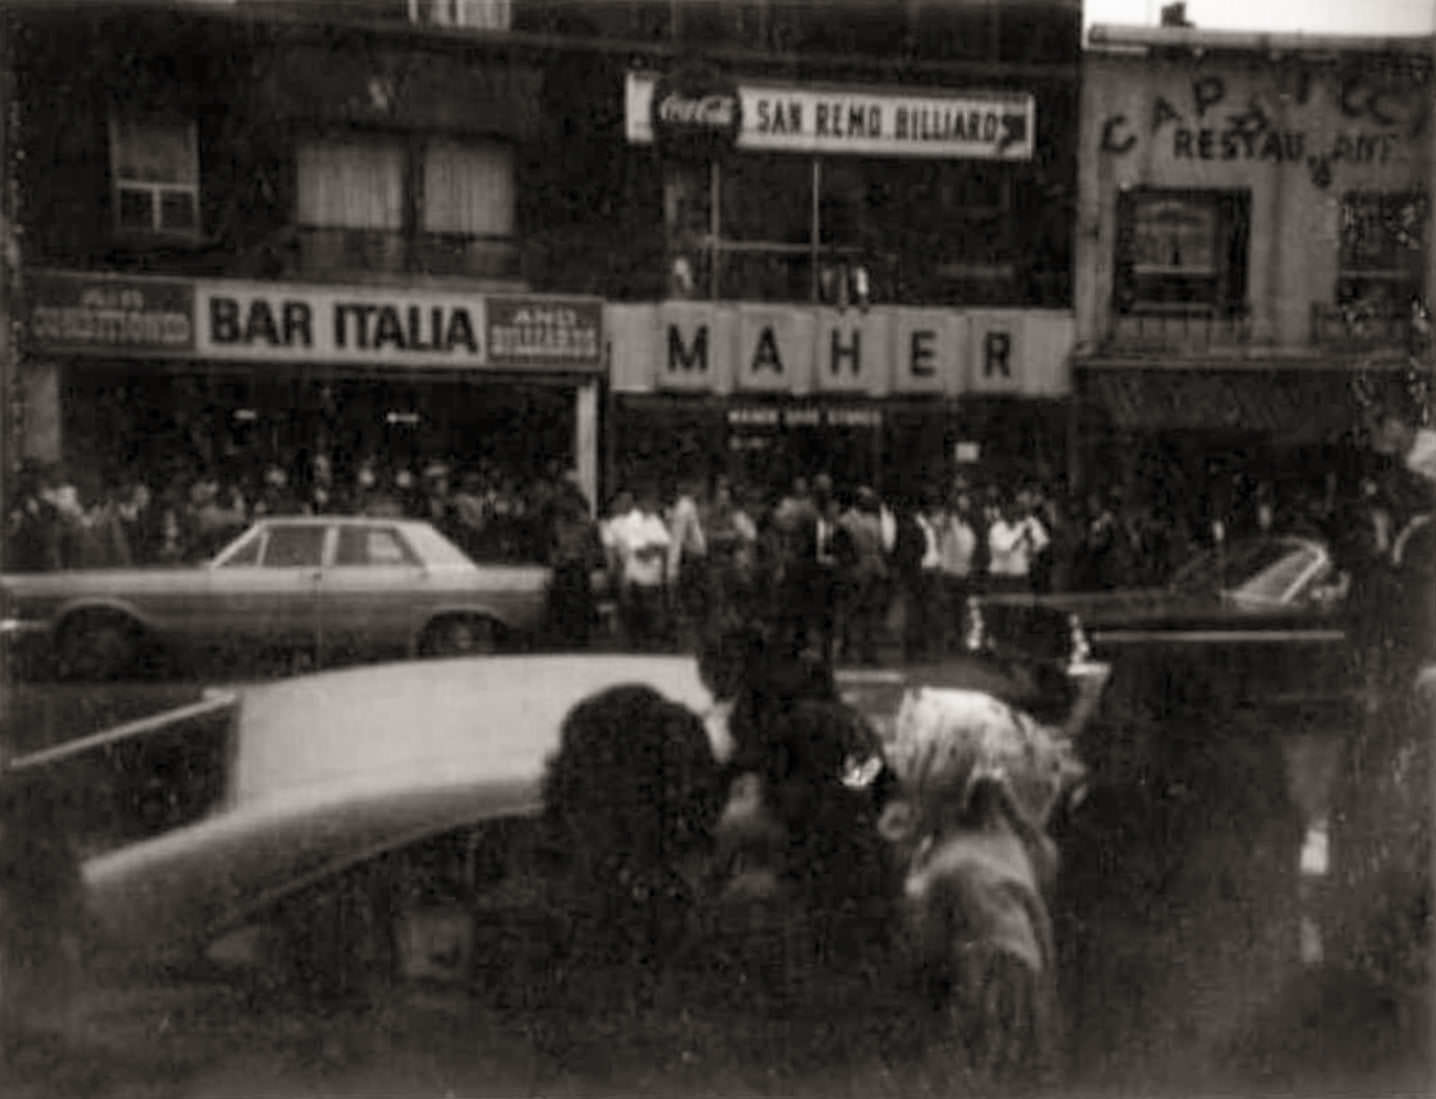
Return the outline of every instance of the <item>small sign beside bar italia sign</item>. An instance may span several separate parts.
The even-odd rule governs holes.
[[[660,151],[691,150],[693,141],[705,136],[710,150],[733,146],[740,150],[839,155],[1027,160],[1033,156],[1036,100],[1026,92],[850,87],[745,81],[735,86],[712,77],[705,84],[685,69],[666,77],[630,71],[626,80],[626,138],[633,144],[657,142]]]
[[[478,295],[452,292],[211,280],[185,281],[96,277],[59,273],[38,273],[28,278],[30,337],[37,345],[112,354],[185,353],[201,358],[264,361],[317,361],[440,367],[594,370],[602,367],[602,309],[597,299]]]
[[[119,349],[131,353],[193,350],[195,338],[193,321],[194,299],[192,286],[184,281],[123,279],[104,276],[73,276],[44,272],[28,272],[23,281],[30,340],[42,346],[88,351]]]

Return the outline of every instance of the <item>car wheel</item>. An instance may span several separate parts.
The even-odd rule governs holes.
[[[135,659],[138,640],[134,626],[118,617],[86,617],[68,624],[62,631],[59,647],[60,670],[65,678],[88,680],[112,679],[131,668]]]
[[[426,632],[422,653],[429,656],[450,656],[490,654],[499,651],[500,629],[492,619],[474,615],[445,618],[431,625]]]

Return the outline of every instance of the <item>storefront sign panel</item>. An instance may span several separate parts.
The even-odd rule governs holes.
[[[850,311],[840,313],[831,310],[819,321],[813,346],[815,387],[819,392],[882,395],[890,391],[892,371],[890,323],[891,314]]]
[[[602,307],[599,302],[574,299],[490,296],[486,300],[488,332],[488,361],[491,366],[525,368],[539,363],[550,366],[568,365],[578,369],[596,369],[602,364]]]
[[[738,388],[751,391],[806,393],[811,389],[813,360],[812,345],[816,328],[816,317],[807,309],[738,306],[738,314],[735,377]]]
[[[742,106],[738,87],[727,76],[708,66],[694,66],[660,77],[650,92],[650,129],[664,155],[704,158],[722,155],[732,149],[742,128]]]
[[[1075,323],[1072,314],[1065,311],[1013,311],[974,312],[969,318],[969,344],[966,389],[978,393],[1044,397],[1060,397],[1071,393],[1071,357],[1075,336]]]
[[[883,426],[883,410],[878,406],[869,404],[827,405],[816,403],[791,404],[736,404],[726,410],[726,420],[730,432],[757,435],[780,433],[798,429],[877,429]]]
[[[1029,160],[1034,153],[1035,101],[1031,94],[1018,92],[913,90],[744,82],[738,85],[739,119],[736,148],[744,150],[814,154],[1014,160]],[[628,73],[626,87],[626,132],[630,143],[651,143],[654,139],[653,118],[658,77],[643,73]]]
[[[955,394],[961,391],[967,352],[967,317],[948,310],[898,309],[893,322],[893,391],[902,394]]]
[[[977,314],[970,318],[970,343],[968,381],[967,390],[988,394],[1020,394],[1024,392],[1024,367],[1021,315]]]
[[[730,311],[706,303],[669,302],[658,309],[658,345],[656,349],[656,387],[662,390],[700,392],[727,392],[732,386],[735,321]]]
[[[658,362],[658,306],[650,303],[606,303],[603,308],[605,333],[608,344],[609,383],[616,393],[647,393],[656,389],[654,362]]]
[[[36,348],[100,352],[143,353],[188,352],[195,347],[194,294],[189,282],[101,277],[32,271],[25,276],[24,289],[28,305],[28,336]]]
[[[433,367],[480,367],[486,365],[484,301],[480,296],[355,287],[349,288],[216,281],[197,283],[198,352],[209,357],[261,361],[313,361],[411,365]]]

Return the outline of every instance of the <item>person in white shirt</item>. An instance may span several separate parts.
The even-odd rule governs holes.
[[[978,537],[973,518],[973,506],[969,493],[956,493],[951,508],[935,514],[938,539],[939,568],[945,613],[944,620],[948,625],[947,647],[950,651],[960,645],[963,608],[971,592]]]
[[[607,532],[617,559],[619,576],[619,613],[626,643],[633,648],[643,650],[659,647],[667,634],[666,593],[666,573],[671,536],[658,510],[657,494],[649,488],[639,493],[635,507],[611,521]]]
[[[1031,592],[1031,572],[1033,559],[1048,543],[1050,539],[1040,520],[1033,514],[1019,512],[1014,505],[1008,504],[1002,510],[988,532],[989,558],[989,584],[995,590],[1018,591]]]

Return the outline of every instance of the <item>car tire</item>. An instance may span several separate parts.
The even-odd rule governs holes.
[[[500,651],[502,627],[495,620],[479,615],[455,615],[432,622],[425,631],[420,650],[423,656],[439,657],[490,654]]]
[[[138,631],[134,624],[116,615],[87,615],[73,620],[62,626],[58,644],[58,663],[62,678],[73,680],[111,680],[132,669],[138,652]]]

